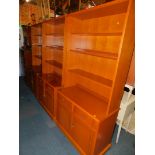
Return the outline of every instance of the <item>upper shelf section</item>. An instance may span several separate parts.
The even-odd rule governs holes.
[[[116,14],[120,14],[126,12],[127,10],[128,5],[129,1],[127,0],[117,0],[110,2],[106,3],[103,5],[99,5],[93,8],[89,8],[91,9],[84,10],[70,14],[70,16],[83,20],[86,19],[98,18],[100,17],[112,15]]]

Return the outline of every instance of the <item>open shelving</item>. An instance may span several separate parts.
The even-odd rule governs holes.
[[[85,70],[77,69],[70,69],[69,71],[76,74],[86,78],[90,79],[99,83],[101,83],[109,87],[113,86],[112,85],[112,80],[107,79],[103,77],[93,74],[89,72],[83,71]]]
[[[42,105],[51,117],[55,120],[57,124],[65,134],[73,143],[82,155],[96,155],[103,154],[111,147],[111,139],[113,132],[125,83],[127,76],[134,47],[134,0],[115,0],[89,9],[83,10],[43,22],[41,26],[35,24],[32,28],[32,60],[33,58],[32,65],[35,72],[38,72],[38,97]]]
[[[69,14],[66,19],[64,53],[64,60],[62,84],[64,86],[58,92],[56,118],[60,127],[77,148],[81,154],[92,155],[104,154],[111,145],[110,143],[118,112],[121,98],[129,67],[134,45],[134,0],[116,0],[118,1],[113,1],[88,9]]]
[[[43,79],[45,83],[44,87],[45,91],[45,100],[43,104],[42,104],[44,108],[50,116],[54,119],[55,119],[56,107],[56,97],[57,89],[59,89],[62,85],[62,78],[63,60],[63,56],[64,36],[64,27],[65,17],[63,16],[64,17],[60,17],[43,22],[42,27],[43,27],[42,32],[42,43],[43,41],[42,50],[42,79]]]

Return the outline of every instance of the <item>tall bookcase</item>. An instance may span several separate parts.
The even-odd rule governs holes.
[[[62,83],[63,87],[58,92],[57,100],[56,119],[57,124],[82,154],[93,155],[104,154],[111,145],[111,140],[118,112],[121,99],[129,68],[134,46],[134,0],[114,0],[116,1],[109,2],[99,6],[67,15],[65,25],[66,23],[65,36],[63,70],[63,76]]]
[[[42,71],[42,24],[40,23],[41,24],[36,24],[31,27],[31,36],[32,52],[32,68],[33,78],[32,83],[33,83],[32,85],[33,91],[35,94],[36,96],[37,94],[37,76],[40,75],[41,75]]]
[[[42,77],[44,81],[45,90],[44,95],[45,93],[45,101],[43,105],[46,110],[50,115],[50,116],[55,117],[56,104],[56,93],[58,88],[61,87],[62,79],[63,54],[64,38],[64,28],[65,16],[62,16],[55,19],[52,19],[48,21],[45,21],[42,25],[43,48],[42,53]]]

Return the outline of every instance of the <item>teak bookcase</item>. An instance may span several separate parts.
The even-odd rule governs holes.
[[[42,82],[44,82],[44,86],[43,90],[44,98],[42,102],[42,104],[45,109],[52,118],[56,117],[55,116],[56,108],[56,96],[57,90],[60,86],[61,88],[62,78],[62,70],[63,56],[64,36],[64,27],[65,17],[63,16],[58,18],[43,22],[42,27],[42,38],[43,42],[42,51]]]
[[[122,0],[118,0],[109,2],[90,9],[81,11],[67,15],[66,22],[64,53],[64,58],[63,83],[62,82],[63,87],[58,92],[56,118],[58,125],[77,148],[81,154],[92,155],[104,154],[111,145],[111,140],[115,123],[119,109],[120,101],[123,93],[123,89],[125,84],[134,47],[134,1]]]
[[[31,27],[31,36],[32,52],[32,72],[33,76],[32,85],[32,90],[33,90],[35,95],[37,96],[37,87],[38,89],[37,82],[37,76],[39,76],[42,72],[42,24],[40,23],[41,24],[36,24]]]
[[[115,0],[86,10],[83,10],[53,19],[49,20],[37,25],[32,26],[32,64],[33,70],[36,74],[36,96],[43,107],[80,152],[80,154],[87,155],[102,155],[110,148],[112,136],[119,109],[120,103],[123,93],[123,89],[126,82],[130,64],[134,48],[134,0]]]

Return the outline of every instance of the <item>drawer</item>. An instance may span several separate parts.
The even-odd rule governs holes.
[[[71,112],[72,108],[72,103],[59,94],[58,95],[58,99],[57,97],[58,103],[59,104],[65,108],[69,109]]]
[[[94,122],[93,118],[92,118],[86,113],[79,108],[75,106],[74,105],[73,114],[75,116],[83,122],[83,123],[92,128],[93,122]]]

